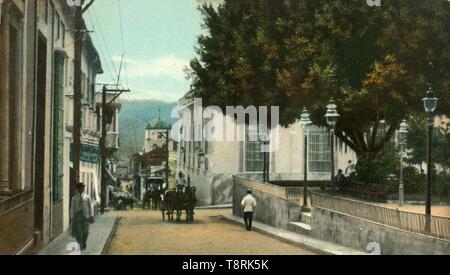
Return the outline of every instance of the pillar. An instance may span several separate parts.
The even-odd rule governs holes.
[[[9,192],[11,191],[10,187],[9,162],[10,149],[9,142],[10,133],[9,122],[10,117],[9,114],[9,100],[10,102],[8,85],[9,83],[9,72],[8,68],[9,60],[9,17],[6,5],[3,4],[0,28],[0,43],[3,47],[0,47],[0,138],[1,142],[0,149],[0,193]]]

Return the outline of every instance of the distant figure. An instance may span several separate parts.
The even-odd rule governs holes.
[[[336,186],[337,186],[339,191],[343,191],[345,186],[346,180],[347,180],[343,173],[343,170],[341,169],[339,169],[335,179]]]
[[[244,219],[247,231],[252,231],[252,227],[253,217],[254,210],[257,205],[256,199],[252,196],[252,192],[253,191],[249,190],[247,192],[247,196],[244,197],[241,203],[242,207],[244,207]]]
[[[128,185],[127,188],[127,192],[131,194],[133,194],[133,187],[132,183]]]
[[[355,177],[356,173],[356,165],[351,161],[353,160],[349,160],[347,167],[345,171],[345,173],[346,177],[347,177],[351,179]]]
[[[89,223],[94,223],[94,211],[92,203],[90,198],[85,192],[85,185],[82,183],[78,183],[76,187],[78,193],[72,198],[71,207],[72,229],[72,235],[76,240],[80,246],[82,251],[86,249],[89,232]]]
[[[180,171],[178,176],[179,176],[177,180],[176,181],[176,188],[180,190],[184,190],[185,187],[187,187],[187,181],[183,173],[183,172]]]

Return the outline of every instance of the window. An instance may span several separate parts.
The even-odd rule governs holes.
[[[61,39],[60,38],[60,32],[61,24],[60,15],[57,13],[56,13],[55,24],[54,28],[56,41],[57,40]]]
[[[97,131],[100,131],[101,129],[101,123],[100,108],[98,107],[96,107],[96,119],[97,119],[96,123],[96,127]]]
[[[7,110],[7,114],[0,121],[0,131],[5,131],[7,139],[3,141],[2,148],[0,151],[1,162],[0,160],[0,191],[21,191],[29,186],[22,186],[22,177],[19,163],[23,162],[22,155],[22,146],[20,146],[22,142],[23,132],[21,123],[22,119],[22,101],[23,87],[22,83],[23,69],[23,58],[24,54],[23,49],[23,17],[13,4],[3,4],[2,8],[0,12],[4,15],[0,17],[1,22],[0,27],[0,35],[2,44],[0,47],[1,63],[5,62],[6,70],[0,70],[0,82],[7,82],[6,89],[0,99],[0,109]]]
[[[46,0],[45,3],[45,23],[48,24],[49,20],[49,1],[51,0]]]
[[[261,149],[262,149],[262,144],[258,137],[258,131],[252,131],[247,128],[246,131],[245,154],[245,172],[262,172],[264,168],[264,154]],[[257,141],[251,141],[255,139]]]
[[[308,164],[310,172],[329,172],[331,168],[331,159],[330,134],[327,128],[312,127],[309,131],[308,146]]]
[[[65,47],[65,36],[66,28],[64,24],[65,23],[61,23],[62,39],[62,46]]]

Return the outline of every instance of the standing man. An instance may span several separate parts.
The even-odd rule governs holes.
[[[90,198],[85,192],[85,185],[82,183],[78,183],[76,187],[78,192],[72,199],[71,206],[72,231],[72,235],[76,240],[80,246],[81,250],[85,250],[87,245],[86,243],[88,238],[89,232],[89,223],[94,223],[94,211],[92,203]]]
[[[336,185],[338,186],[338,190],[341,192],[344,191],[347,179],[346,178],[343,173],[342,169],[339,169],[335,179]]]
[[[356,168],[355,164],[353,164],[352,160],[349,160],[348,165],[345,170],[345,174],[347,178],[353,179],[356,174]]]
[[[255,209],[257,205],[256,199],[252,196],[252,190],[249,189],[247,192],[247,196],[244,197],[241,203],[242,207],[244,207],[244,219],[247,231],[252,231],[252,227],[253,215]]]

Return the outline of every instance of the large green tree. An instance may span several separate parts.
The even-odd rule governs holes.
[[[383,1],[382,7],[369,7],[365,1],[332,0],[226,0],[218,9],[206,5],[201,8],[206,34],[199,37],[197,51],[199,56],[191,61],[192,92],[203,99],[208,104],[224,107],[230,105],[280,106],[280,118],[283,125],[288,126],[298,118],[302,106],[308,107],[316,124],[325,125],[324,115],[328,101],[332,96],[338,104],[341,117],[337,126],[337,135],[358,154],[360,158],[372,159],[380,153],[394,134],[402,119],[413,113],[423,112],[421,99],[430,85],[442,101],[438,111],[442,113],[449,112],[450,92],[450,3],[445,0],[409,0]]]
[[[415,165],[421,165],[427,161],[427,121],[425,116],[417,115],[409,120],[409,132],[407,140],[407,144],[409,149],[408,156],[408,162]],[[447,172],[450,168],[450,132],[448,122],[442,118],[442,124],[435,128],[432,135],[432,157],[433,163],[439,164]]]

